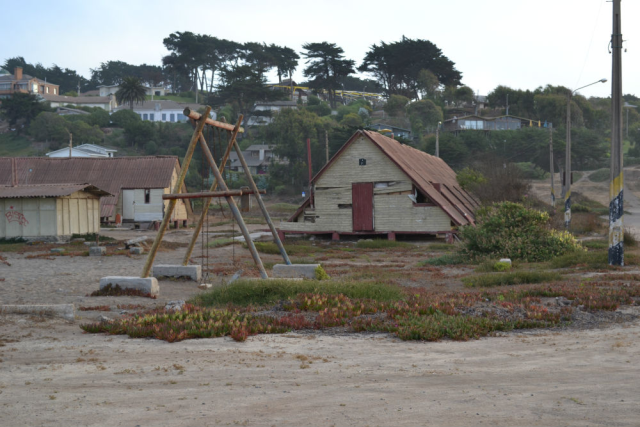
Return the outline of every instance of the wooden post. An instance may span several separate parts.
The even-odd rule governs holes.
[[[201,214],[198,222],[195,228],[190,242],[184,257],[183,260],[183,265],[187,265],[195,247],[199,235],[208,214],[209,206],[211,202],[211,197],[203,201],[202,213]],[[220,174],[223,173],[232,148],[234,144],[237,134],[240,131],[243,118],[240,114],[237,124],[233,128],[228,145],[220,165]],[[211,191],[216,191],[219,182],[215,179],[209,190]],[[184,115],[197,117],[196,120],[200,117],[198,113],[190,112],[189,110],[189,115],[186,114],[188,109],[185,109]],[[226,126],[226,123],[221,123]]]
[[[274,241],[278,247],[283,258],[283,259],[287,265],[291,265],[291,262],[274,225],[260,195],[260,193],[250,172],[249,168],[238,144],[235,142],[235,147],[237,154],[246,176],[251,190],[253,190],[256,200],[269,227],[272,233]]]
[[[142,272],[141,277],[145,278],[149,276],[157,251],[168,226],[176,204],[178,200],[170,200],[163,219],[155,239],[151,248]],[[207,120],[199,120],[193,134],[184,159],[178,179],[174,186],[173,193],[177,193],[181,192],[195,148],[200,138],[204,139],[202,136],[202,131]],[[208,117],[211,110],[211,106],[206,106],[204,117]]]
[[[246,243],[259,270],[260,274],[263,279],[267,279],[268,277],[265,270],[254,243],[251,239],[245,223],[233,197],[227,196],[226,199],[229,205],[231,211],[243,234]],[[203,136],[200,134],[200,143],[214,175],[220,186],[223,191],[228,191],[228,188],[223,179]]]

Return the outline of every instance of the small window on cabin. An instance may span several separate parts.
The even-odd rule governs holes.
[[[144,192],[144,203],[146,204],[150,204],[150,189],[145,189]]]
[[[424,193],[420,190],[414,186],[413,188],[413,192],[414,193],[409,196],[413,202],[415,206],[419,205],[426,206],[432,206],[436,204]]]
[[[54,88],[53,91],[54,94],[57,94],[57,88]]]

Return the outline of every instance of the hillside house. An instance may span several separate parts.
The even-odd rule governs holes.
[[[297,109],[298,106],[296,101],[286,101],[260,102],[256,102],[251,113],[245,122],[245,126],[260,126],[270,124],[273,120],[273,116],[284,109]]]
[[[141,120],[159,122],[167,122],[171,123],[178,122],[186,122],[187,119],[183,112],[187,107],[192,109],[193,111],[197,111],[199,107],[203,107],[199,104],[183,104],[168,100],[157,100],[155,101],[145,101],[141,103],[133,103],[133,111],[140,116]],[[124,104],[117,107],[114,111],[126,110],[130,108],[128,104]],[[216,112],[211,112],[210,117],[215,120],[216,116]]]
[[[386,234],[391,241],[398,234],[414,234],[435,235],[451,239],[456,227],[474,224],[474,210],[480,205],[472,196],[458,185],[455,172],[442,160],[373,131],[357,131],[313,178],[311,195],[288,221],[280,224],[278,230],[282,239],[288,233],[317,234],[332,234],[333,239],[339,239],[341,234]]]
[[[96,96],[70,96],[51,94],[39,94],[40,99],[48,102],[52,108],[63,107],[70,105],[85,107],[98,107],[110,112],[117,106],[115,96],[100,97]]]
[[[97,86],[98,93],[100,97],[108,96],[112,94],[115,95],[120,88],[120,84],[117,85],[103,85]],[[152,87],[147,85],[143,85],[145,92],[146,96],[166,96],[166,91],[164,87]]]
[[[13,74],[0,75],[0,99],[10,97],[14,93],[27,93],[35,95],[40,94],[44,94],[59,95],[59,85],[53,84],[32,76],[23,73],[22,67],[16,67]]]
[[[0,186],[0,208],[4,214],[0,218],[0,238],[23,238],[29,240],[64,241],[69,239],[72,234],[98,233],[100,229],[100,198],[110,194],[94,186],[87,184],[40,184],[38,185],[18,185]]]
[[[255,144],[250,146],[242,152],[248,167],[253,175],[267,174],[269,166],[272,160],[278,163],[286,162],[286,160],[281,160],[273,151],[274,145]],[[244,171],[237,154],[235,151],[230,153],[229,159],[230,163],[229,169],[232,171],[240,172]]]
[[[390,130],[394,137],[398,137],[409,140],[412,139],[412,132],[411,130],[398,127],[387,124],[381,123],[376,123],[370,126],[373,129],[380,131],[385,129]]]
[[[551,125],[545,122],[508,115],[495,117],[487,117],[475,115],[468,115],[460,117],[454,117],[443,122],[443,131],[453,132],[457,134],[463,131],[474,130],[489,132],[489,131],[518,130],[527,127],[531,127],[546,128]]]
[[[100,218],[102,222],[114,223],[117,215],[125,222],[148,222],[162,220],[168,201],[162,200],[162,195],[171,192],[180,172],[180,166],[178,158],[174,156],[148,156],[144,157],[48,158],[45,157],[0,158],[0,185],[37,185],[89,183],[111,194],[100,199]],[[177,227],[180,223],[185,227],[189,215],[193,213],[188,200],[178,200],[175,210],[171,219]]]
[[[117,150],[108,148],[93,144],[83,144],[70,148],[62,148],[51,152],[45,153],[47,157],[55,158],[74,157],[114,157]]]

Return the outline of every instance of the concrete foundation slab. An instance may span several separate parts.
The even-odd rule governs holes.
[[[315,273],[316,268],[320,266],[320,264],[295,264],[291,265],[281,264],[276,264],[273,268],[273,278],[301,278],[314,279],[316,278]]]
[[[161,277],[180,278],[186,278],[190,279],[194,281],[199,281],[201,277],[201,265],[190,265],[186,266],[180,265],[153,265],[152,275],[157,278]]]
[[[144,253],[144,248],[137,246],[135,246],[130,248],[130,254],[135,255],[140,255]]]
[[[55,317],[60,317],[71,322],[75,320],[75,309],[73,304],[56,304],[54,305],[4,305],[0,306],[0,314],[22,314],[38,316]]]
[[[157,279],[154,277],[142,278],[138,277],[116,276],[108,276],[100,279],[100,290],[109,285],[113,287],[118,286],[123,289],[133,289],[148,293],[157,296],[159,293],[159,287]]]
[[[92,256],[102,256],[106,254],[107,252],[106,247],[94,246],[93,246],[89,248],[89,255]]]

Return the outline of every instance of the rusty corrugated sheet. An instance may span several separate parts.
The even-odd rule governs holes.
[[[457,182],[455,172],[441,159],[387,137],[377,132],[367,131],[361,131],[364,135],[375,143],[393,161],[409,176],[416,186],[438,205],[459,225],[474,224],[474,206],[466,200],[457,197],[455,193],[465,192]],[[440,192],[431,184],[442,183]]]
[[[100,196],[103,195],[108,195],[108,193],[94,186],[87,184],[39,184],[37,185],[0,186],[0,198],[19,198],[42,197],[52,197],[67,196],[81,190],[88,191]]]
[[[0,185],[12,186],[12,172],[15,171],[15,175],[18,185],[52,184],[66,184],[89,183],[113,195],[113,197],[102,197],[101,202],[101,212],[112,212],[119,197],[121,189],[158,188],[166,188],[170,186],[173,169],[179,169],[178,157],[174,156],[147,156],[143,157],[96,158],[50,158],[42,157],[0,158]]]

